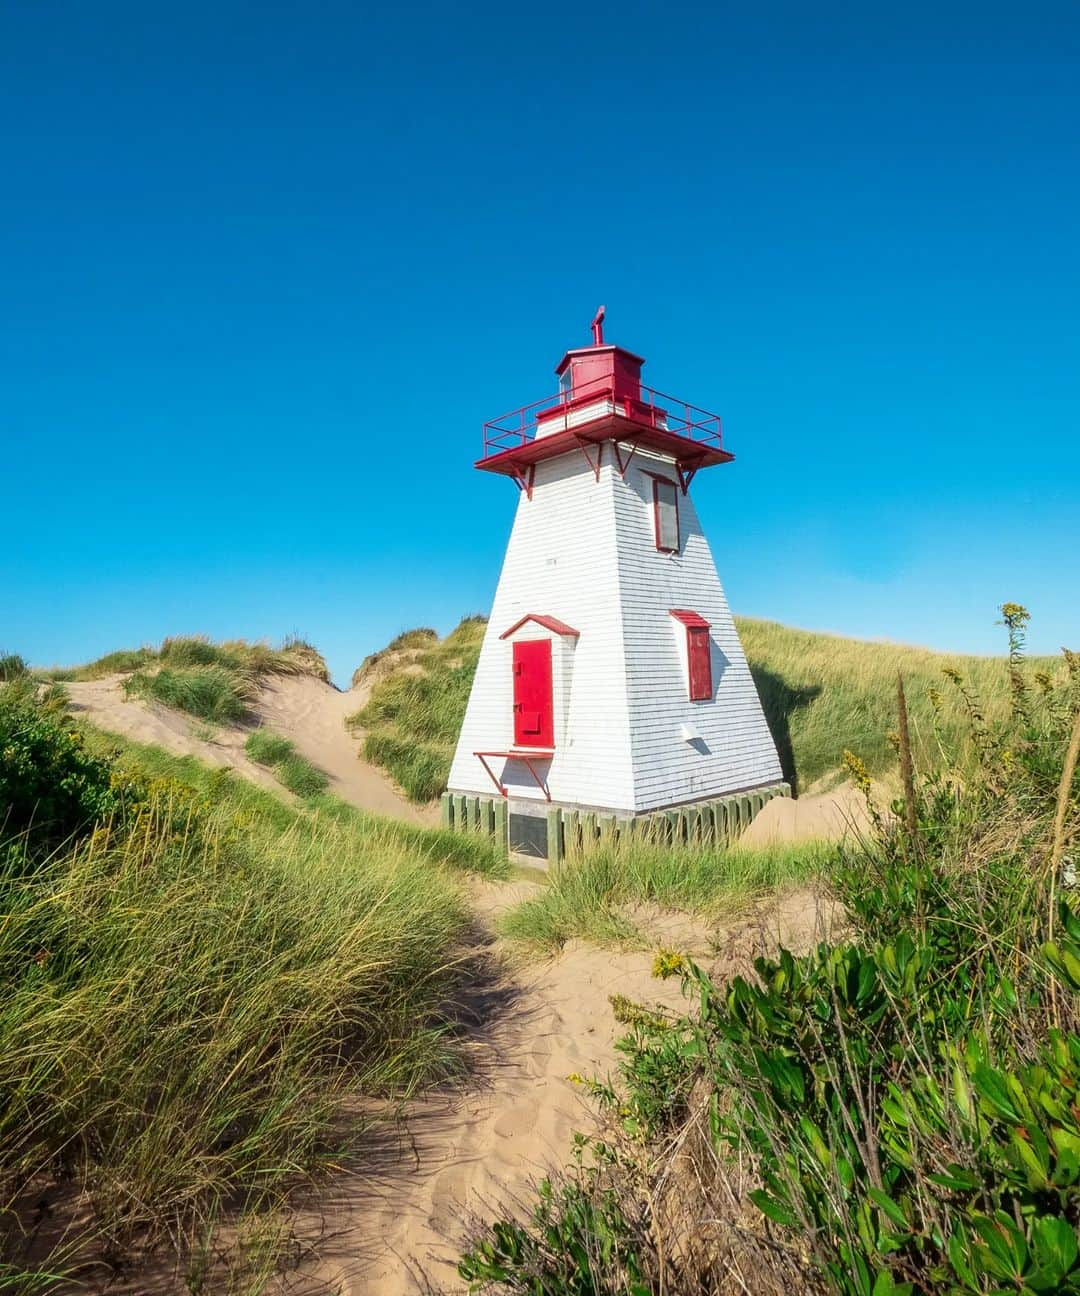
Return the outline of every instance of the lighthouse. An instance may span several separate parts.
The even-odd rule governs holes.
[[[732,462],[717,415],[642,385],[642,357],[604,340],[604,308],[593,319],[591,344],[568,350],[556,367],[557,392],[485,424],[479,470],[507,477],[519,490],[519,501],[443,803],[446,826],[495,834],[515,851],[556,860],[572,843],[610,832],[661,831],[664,841],[734,836],[770,796],[787,793],[777,752],[689,489],[700,472]]]

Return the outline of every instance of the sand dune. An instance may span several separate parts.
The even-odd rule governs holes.
[[[272,676],[263,682],[253,707],[254,721],[292,740],[299,751],[329,776],[331,792],[365,810],[416,823],[437,823],[437,809],[412,805],[383,772],[362,759],[360,738],[345,731],[344,718],[365,704],[367,687],[342,692],[311,676]],[[252,726],[206,725],[187,715],[151,701],[125,698],[121,686],[124,676],[114,675],[97,681],[67,684],[73,708],[106,730],[183,755],[192,755],[214,766],[228,766],[252,781],[286,795],[271,771],[248,760],[243,747]]]

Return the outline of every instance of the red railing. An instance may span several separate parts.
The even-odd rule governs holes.
[[[610,379],[605,378],[576,388],[572,395],[565,390],[510,412],[483,424],[483,459],[489,458],[533,442],[539,424],[543,422],[545,433],[576,428],[585,429],[591,419],[572,420],[591,405],[606,400],[611,404],[613,413],[623,416],[629,421],[687,439],[718,450],[722,448],[720,416],[642,385],[637,399],[616,394]],[[626,440],[632,439],[632,431],[628,429]]]

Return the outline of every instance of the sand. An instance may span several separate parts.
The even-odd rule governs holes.
[[[813,840],[838,840],[846,836],[864,834],[869,826],[869,817],[864,797],[854,788],[846,785],[830,792],[797,798],[775,797],[767,803],[739,839],[742,844],[756,846]]]
[[[343,692],[311,676],[274,676],[262,685],[254,705],[254,725],[208,725],[155,702],[124,698],[121,686],[124,677],[117,675],[96,681],[67,684],[74,711],[84,714],[100,727],[136,741],[158,745],[178,754],[195,756],[212,766],[229,767],[252,781],[288,796],[270,770],[247,759],[243,746],[253,726],[261,724],[292,740],[299,751],[328,775],[330,791],[362,809],[412,822],[432,824],[438,821],[437,807],[413,805],[382,771],[361,758],[362,734],[349,734],[343,719],[364,705],[370,685]]]
[[[478,1221],[527,1213],[540,1178],[568,1164],[575,1132],[596,1130],[596,1113],[574,1075],[604,1079],[616,1073],[615,1041],[623,1031],[613,1017],[608,997],[617,993],[638,1002],[680,1009],[684,1005],[678,981],[657,981],[650,972],[655,951],[613,951],[574,941],[552,960],[513,967],[501,960],[497,942],[476,950],[478,974],[465,1005],[472,1019],[467,1042],[474,1069],[463,1088],[409,1103],[401,1130],[365,1149],[363,1161],[339,1176],[297,1219],[298,1231],[321,1239],[282,1290],[316,1296],[331,1290],[345,1296],[417,1296],[430,1289],[448,1296],[466,1291],[455,1266]],[[831,916],[811,892],[800,889],[718,933],[682,918],[680,947],[723,977],[749,969],[754,955],[780,941],[804,949],[827,929]],[[477,910],[493,915],[537,889],[536,883],[473,884]],[[665,925],[657,943],[668,947],[675,930]]]

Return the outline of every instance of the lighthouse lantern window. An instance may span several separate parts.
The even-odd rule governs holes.
[[[653,482],[654,525],[656,547],[660,552],[677,553],[680,548],[680,534],[678,500],[678,489],[675,484],[663,478],[656,477]]]

